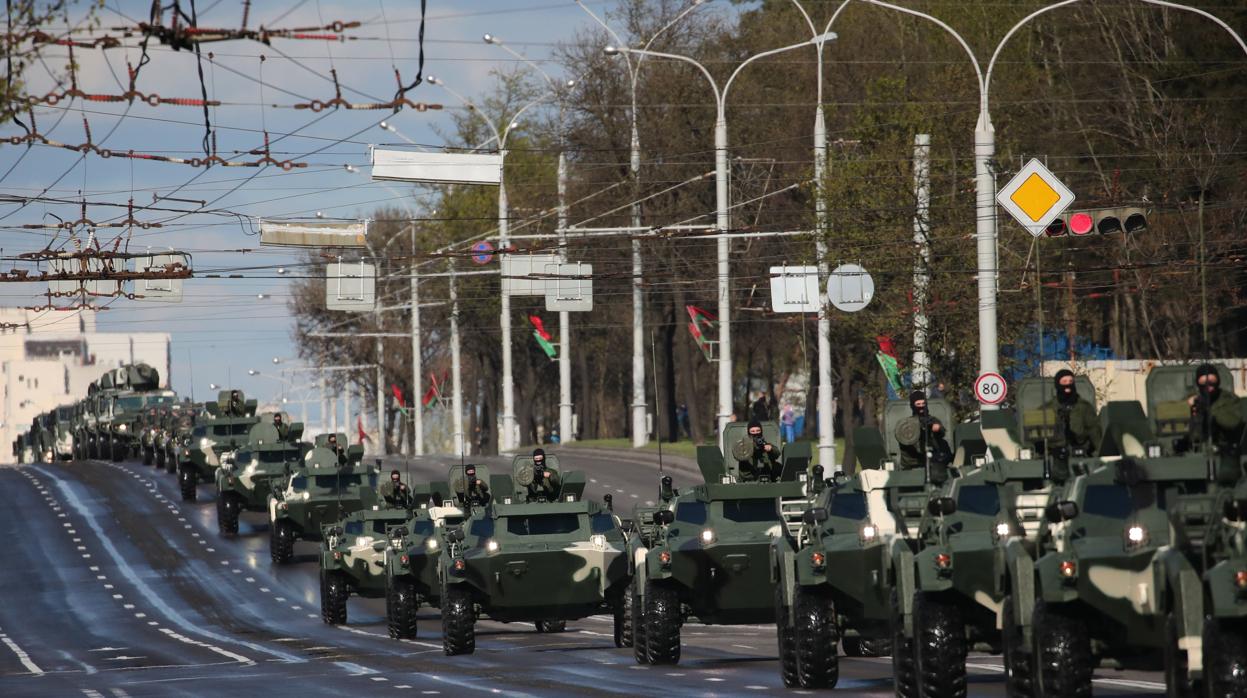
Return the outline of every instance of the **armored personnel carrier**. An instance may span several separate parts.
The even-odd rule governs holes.
[[[417,612],[422,604],[439,608],[442,588],[438,567],[442,550],[448,546],[447,532],[463,525],[465,511],[471,511],[473,500],[464,496],[463,473],[468,466],[453,466],[448,480],[412,486],[413,506],[409,519],[391,532],[389,551],[385,559],[385,580],[387,623],[390,636],[396,639],[411,639],[417,636]],[[476,476],[486,482],[490,479],[487,470],[481,465]],[[451,482],[456,484],[456,496],[451,497]],[[476,501],[476,508],[484,507],[487,501]]]
[[[347,515],[341,522],[324,527],[320,557],[321,618],[327,624],[339,625],[348,622],[347,601],[352,594],[365,598],[381,598],[387,594],[387,559],[391,551],[401,550],[404,528],[411,517],[411,509],[405,507],[395,508],[373,503],[369,507]]]
[[[222,454],[232,452],[245,445],[252,426],[261,420],[255,415],[257,404],[255,400],[248,400],[240,390],[219,391],[217,403],[205,403],[203,411],[196,415],[189,437],[189,442],[181,445],[177,466],[179,483],[183,501],[195,501],[197,497],[197,485],[206,482],[214,482],[217,470],[221,463]]]
[[[1043,696],[1090,696],[1093,670],[1098,666],[1148,669],[1163,663],[1170,695],[1247,695],[1247,557],[1243,548],[1247,503],[1243,477],[1243,443],[1205,444],[1195,450],[1182,435],[1192,416],[1185,398],[1195,392],[1191,367],[1157,367],[1148,376],[1148,417],[1137,403],[1109,403],[1116,413],[1102,463],[1079,473],[1046,512],[1049,528],[1037,552],[1033,579],[1035,604],[1030,618],[1016,618],[1018,645],[1034,647],[1029,663],[1018,662],[1017,680]],[[1222,385],[1230,386],[1228,373],[1222,370]]]
[[[197,417],[206,410],[202,403],[183,402],[170,405],[163,415],[157,439],[156,465],[171,474],[177,474],[179,455],[185,451],[188,456],[191,443],[191,436]]]
[[[771,557],[771,542],[798,528],[810,497],[807,488],[810,451],[807,443],[791,443],[781,447],[777,423],[763,422],[761,434],[750,435],[747,424],[735,421],[724,428],[724,442],[731,449],[726,456],[715,446],[698,446],[697,461],[705,483],[680,492],[670,491],[664,481],[659,494],[665,505],[650,515],[652,526],[641,525],[629,542],[629,560],[635,564],[631,589],[633,649],[636,660],[643,664],[672,664],[680,661],[681,627],[688,617],[703,623],[719,625],[773,623],[775,615]],[[642,523],[647,512],[636,512]]]
[[[538,632],[562,632],[566,622],[603,612],[613,612],[617,624],[621,622],[622,597],[629,581],[624,536],[613,514],[598,503],[582,499],[585,482],[583,473],[560,471],[556,456],[548,456],[544,466],[535,467],[531,457],[519,456],[513,460],[512,473],[490,477],[491,500],[486,506],[473,509],[461,528],[449,529],[439,562],[444,653],[448,655],[471,654],[475,649],[475,621],[481,613],[501,622],[535,622]]]
[[[350,513],[378,504],[378,473],[374,467],[362,465],[363,446],[340,447],[347,442],[344,434],[319,435],[314,446],[306,455],[300,467],[292,471],[288,479],[274,487],[268,498],[270,525],[270,556],[275,564],[284,564],[292,561],[296,539],[320,542],[324,527],[341,520]]]
[[[251,426],[246,445],[223,457],[216,473],[217,497],[216,503],[219,531],[225,535],[237,535],[240,515],[243,511],[263,512],[267,510],[268,498],[276,483],[285,481],[292,471],[300,466],[304,455],[310,444],[300,444],[303,426],[300,422],[282,428],[274,425],[274,413],[261,415],[261,421]]]

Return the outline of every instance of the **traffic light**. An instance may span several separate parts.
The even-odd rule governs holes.
[[[1148,213],[1145,209],[1137,207],[1117,207],[1067,212],[1050,224],[1046,230],[1047,237],[1075,236],[1106,235],[1120,233],[1133,234],[1147,230]]]

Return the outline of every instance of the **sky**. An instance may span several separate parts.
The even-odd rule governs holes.
[[[183,394],[207,395],[210,383],[235,385],[266,401],[282,391],[280,369],[297,363],[288,308],[290,269],[282,276],[275,268],[296,259],[287,251],[260,247],[255,225],[258,218],[358,217],[381,205],[399,205],[414,189],[369,182],[368,144],[441,144],[450,126],[448,111],[309,111],[292,105],[334,98],[330,70],[336,70],[348,101],[388,101],[396,92],[395,67],[408,82],[417,72],[419,3],[414,0],[362,0],[347,3],[324,0],[254,0],[248,27],[291,28],[360,21],[363,26],[345,31],[349,41],[273,39],[271,47],[245,39],[202,45],[204,79],[210,98],[223,102],[209,111],[221,157],[253,161],[268,131],[273,157],[309,163],[301,169],[201,167],[101,156],[42,146],[0,144],[0,194],[120,203],[153,204],[174,210],[136,214],[138,220],[162,222],[162,227],[129,231],[130,251],[176,249],[192,253],[196,277],[186,282],[182,303],[148,303],[118,298],[97,314],[104,331],[157,331],[172,333],[172,388]],[[489,91],[492,70],[513,68],[517,62],[500,48],[483,43],[482,34],[491,33],[530,58],[544,64],[556,44],[593,25],[573,0],[429,0],[425,40],[426,70],[463,95],[478,96]],[[39,133],[68,145],[85,142],[84,119],[97,146],[189,158],[203,155],[204,112],[198,107],[67,100],[35,108]],[[0,255],[64,246],[66,231],[25,229],[21,226],[80,218],[78,204],[0,204]],[[199,98],[200,84],[194,53],[173,50],[152,40],[135,89],[164,97]],[[75,49],[78,87],[88,93],[117,94],[125,91],[127,65],[140,61],[139,38],[128,38],[119,49]],[[69,55],[65,47],[49,47],[27,74],[27,93],[42,95],[53,89],[52,75],[65,75]],[[100,36],[146,19],[150,1],[108,0],[98,15]],[[242,0],[200,0],[200,27],[238,27],[242,17]],[[3,305],[43,305],[42,285],[10,284],[0,290]],[[458,108],[457,98],[427,82],[407,94],[409,99]],[[35,323],[73,327],[75,313],[49,311]],[[92,220],[125,219],[124,209],[91,206],[86,216]],[[614,2],[586,0],[585,6],[606,17]],[[0,126],[0,138],[24,133],[13,123]],[[229,211],[232,215],[189,213],[201,207]],[[108,243],[119,231],[100,229],[97,238]],[[383,118],[397,128],[402,137],[378,128]],[[304,385],[303,374],[290,373],[289,380]],[[245,278],[206,278],[234,273]]]

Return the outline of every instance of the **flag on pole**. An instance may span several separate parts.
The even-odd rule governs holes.
[[[446,379],[445,374],[440,382],[434,373],[430,371],[429,376],[430,386],[423,396],[421,403],[423,407],[431,407],[435,401],[440,401],[442,393],[442,386]]]
[[[899,364],[896,354],[895,344],[891,338],[886,336],[877,337],[879,349],[876,353],[876,357],[887,379],[891,393],[890,397],[894,399],[902,394],[904,390],[899,371]]]
[[[713,355],[711,340],[707,337],[707,332],[717,331],[718,325],[716,316],[705,310],[693,305],[685,305],[691,321],[687,326],[694,340],[708,361],[713,361]]]
[[[357,417],[357,426],[359,439],[359,443],[362,445],[365,441],[369,440],[368,436],[364,428],[362,420],[362,415]]]
[[[534,327],[533,335],[540,347],[550,359],[554,359],[557,354],[557,350],[552,342],[552,336],[545,330],[543,321],[537,315],[529,315],[530,322]]]
[[[408,414],[408,410],[406,406],[403,394],[400,388],[397,384],[392,384],[391,387],[392,393],[397,403],[399,411],[405,416]]]

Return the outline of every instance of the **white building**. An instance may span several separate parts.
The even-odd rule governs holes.
[[[120,333],[96,331],[96,315],[92,312],[44,312],[11,307],[0,307],[0,381],[3,385],[3,395],[0,401],[0,444],[11,444],[18,434],[29,429],[35,416],[58,406],[71,404],[85,397],[89,384],[108,370],[130,363],[143,362],[155,367],[160,373],[162,387],[168,387],[170,368],[170,335],[166,333]],[[12,456],[8,446],[0,446],[0,461],[10,461]]]

